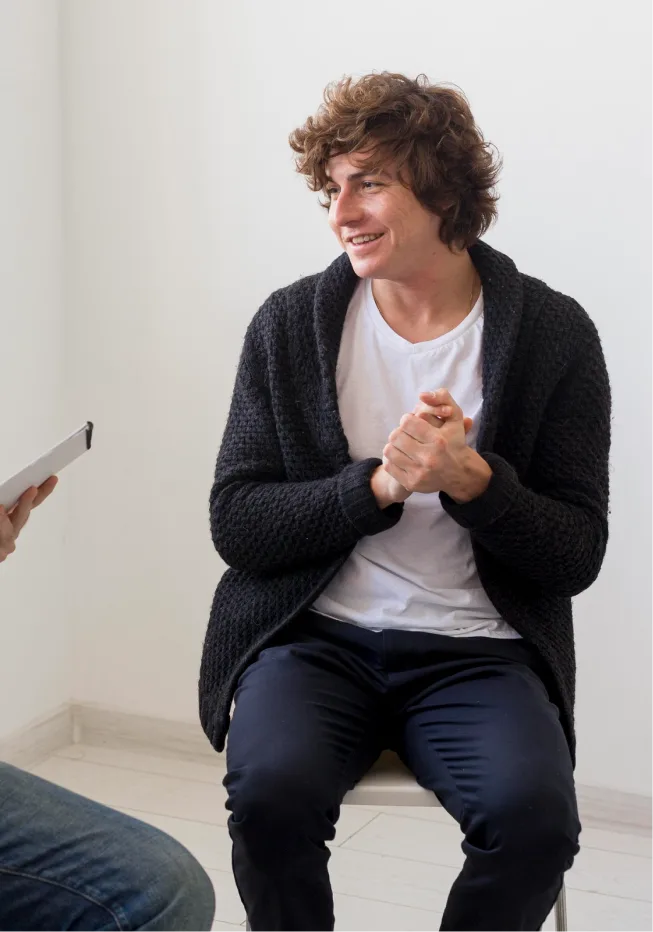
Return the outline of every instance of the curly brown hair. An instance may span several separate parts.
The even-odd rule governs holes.
[[[495,220],[498,196],[494,188],[502,164],[495,148],[485,141],[473,118],[467,99],[460,90],[441,84],[431,84],[423,73],[413,80],[401,74],[383,72],[366,75],[358,79],[348,76],[327,86],[324,92],[324,101],[314,116],[309,116],[304,125],[290,133],[289,142],[295,152],[297,172],[306,176],[310,190],[326,193],[324,205],[328,209],[331,200],[326,194],[328,160],[335,155],[361,153],[361,164],[367,168],[376,168],[388,160],[394,163],[401,182],[410,188],[423,206],[441,218],[440,239],[450,247],[466,248],[476,242]]]

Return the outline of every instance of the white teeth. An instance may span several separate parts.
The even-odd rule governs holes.
[[[364,243],[373,241],[379,238],[383,234],[374,234],[368,235],[354,237],[351,241],[354,245],[358,245]]]

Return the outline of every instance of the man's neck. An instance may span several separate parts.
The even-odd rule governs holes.
[[[435,339],[457,327],[471,310],[480,292],[480,280],[467,251],[455,255],[450,253],[442,263],[434,263],[432,268],[399,281],[375,278],[372,282],[372,292],[380,313],[391,328],[409,342],[416,343]]]

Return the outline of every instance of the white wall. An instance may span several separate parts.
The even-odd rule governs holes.
[[[201,69],[204,4],[74,1],[63,4],[63,25],[67,312],[68,390],[72,420],[95,420],[93,457],[71,492],[74,539],[70,575],[76,643],[76,698],[127,711],[197,722],[196,682],[212,590],[223,569],[213,551],[208,528],[208,493],[232,376],[230,365],[238,343],[238,321],[228,323],[219,281],[225,274],[215,247],[219,217],[208,201],[215,189],[215,152],[221,136],[204,103],[214,94]]]
[[[33,0],[0,0],[0,395],[1,403],[0,478],[6,478],[59,439],[62,427],[62,349],[63,327],[61,291],[61,159],[58,4]],[[64,703],[70,695],[70,629],[62,580],[66,492],[60,489],[34,516],[20,540],[17,552],[0,566],[0,739]]]
[[[288,0],[273,4],[244,0],[228,5],[204,0],[64,0],[65,118],[69,380],[72,420],[96,419],[97,443],[92,464],[72,487],[77,698],[133,711],[195,721],[195,688],[201,643],[214,584],[223,570],[208,536],[207,496],[244,327],[270,290],[323,267],[338,251],[314,198],[292,171],[287,134],[318,106],[323,86],[344,73],[391,69],[456,83],[464,89],[482,128],[505,155],[500,221],[488,240],[514,257],[521,268],[582,301],[601,329],[614,384],[615,408],[612,541],[602,578],[576,605],[579,660],[578,781],[643,793],[650,792],[650,632],[649,433],[650,237],[648,3],[616,4],[506,1],[466,3],[333,0],[327,7]]]

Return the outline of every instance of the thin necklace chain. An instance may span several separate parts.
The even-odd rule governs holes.
[[[469,313],[474,306],[475,300],[475,294],[477,289],[478,281],[478,276],[475,271],[472,286],[470,294]]]

